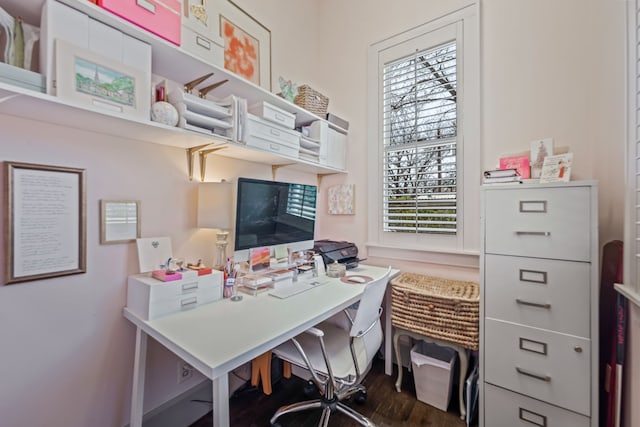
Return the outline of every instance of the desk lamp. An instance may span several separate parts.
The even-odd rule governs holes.
[[[233,200],[232,196],[233,184],[223,181],[222,182],[206,183],[199,184],[198,201],[198,214],[197,225],[201,228],[209,228],[218,229],[216,236],[216,245],[217,251],[214,264],[214,268],[222,270],[226,262],[226,249],[228,242],[229,229],[232,223],[232,204]]]

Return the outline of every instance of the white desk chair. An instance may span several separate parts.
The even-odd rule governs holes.
[[[383,276],[367,284],[361,299],[354,319],[344,310],[352,325],[349,331],[331,323],[324,322],[308,330],[287,342],[277,347],[273,351],[278,357],[295,365],[308,370],[311,375],[311,379],[319,389],[322,397],[313,400],[296,403],[279,408],[270,421],[273,427],[280,425],[275,421],[283,414],[315,408],[322,408],[322,415],[318,426],[327,426],[331,413],[335,410],[347,415],[363,426],[376,426],[370,420],[342,403],[342,400],[357,393],[362,398],[366,397],[366,389],[360,383],[371,367],[371,363],[382,342],[382,330],[379,319],[382,311],[381,306],[391,268]]]

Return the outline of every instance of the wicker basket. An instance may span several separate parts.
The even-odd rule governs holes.
[[[329,100],[329,98],[323,95],[309,86],[307,85],[301,85],[298,89],[298,93],[294,99],[294,104],[299,106],[323,118],[326,116]]]
[[[392,308],[391,319],[394,326],[434,338],[453,343],[459,344],[466,348],[477,350],[479,341],[479,283],[452,280],[410,273],[403,273],[391,281],[392,289]]]

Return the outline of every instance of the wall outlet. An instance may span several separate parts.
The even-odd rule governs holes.
[[[179,384],[193,377],[193,372],[194,368],[186,362],[180,359],[177,366],[177,380],[178,384]]]

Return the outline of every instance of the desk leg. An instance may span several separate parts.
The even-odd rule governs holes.
[[[213,411],[213,427],[230,427],[229,412],[229,394],[228,373],[226,373],[212,380]]]
[[[132,386],[130,425],[132,427],[142,427],[144,387],[145,381],[146,360],[147,340],[147,334],[137,327],[136,334],[136,341],[134,363],[134,368]]]

